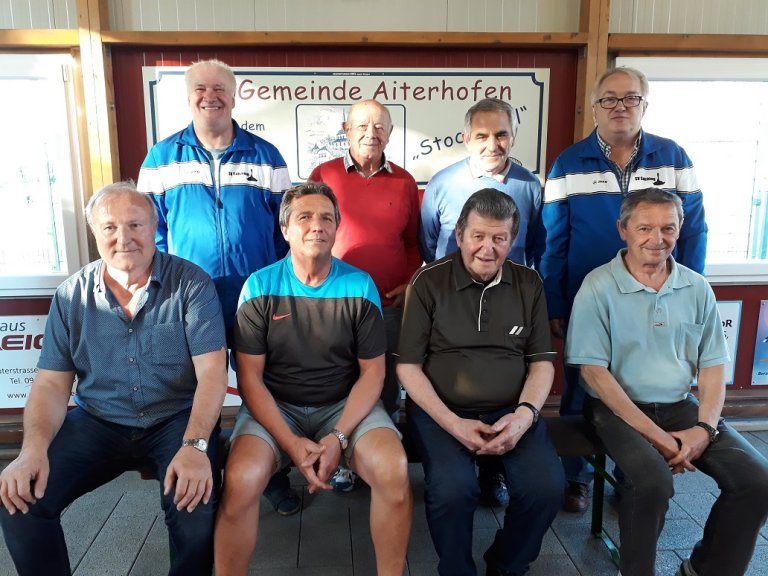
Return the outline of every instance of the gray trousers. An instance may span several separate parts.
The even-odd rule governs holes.
[[[720,434],[718,441],[708,447],[694,465],[716,481],[721,491],[706,521],[703,536],[694,547],[691,557],[692,564],[699,576],[738,576],[744,574],[750,561],[758,534],[768,515],[768,461],[737,432],[722,421],[718,427]],[[626,485],[619,506],[621,572],[623,576],[654,576],[657,541],[662,530],[669,501],[674,493],[673,476],[665,460],[655,448],[635,430],[618,417],[601,401],[588,397],[585,403],[585,415],[594,425],[610,456],[625,471]],[[685,400],[670,404],[637,404],[638,408],[664,430],[673,431],[691,428],[698,420],[698,401],[690,394]]]

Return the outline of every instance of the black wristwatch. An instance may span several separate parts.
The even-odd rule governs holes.
[[[540,412],[535,406],[528,402],[519,402],[515,408],[515,412],[521,406],[529,409],[533,414],[533,424],[537,423],[540,415]]]
[[[707,423],[702,421],[698,421],[695,425],[700,427],[707,431],[709,435],[710,439],[710,443],[715,443],[718,439],[720,433],[718,429],[713,427]]]

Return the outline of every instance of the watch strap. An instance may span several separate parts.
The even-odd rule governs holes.
[[[331,433],[336,436],[339,441],[342,451],[347,449],[348,444],[348,440],[345,434],[339,430],[334,428]]]
[[[714,443],[717,439],[719,435],[719,431],[707,423],[702,421],[698,421],[695,425],[704,429],[709,435],[711,443]]]
[[[534,424],[539,420],[540,412],[535,406],[528,402],[519,402],[515,408],[515,412],[520,407],[524,407],[530,410],[533,414],[533,422]]]

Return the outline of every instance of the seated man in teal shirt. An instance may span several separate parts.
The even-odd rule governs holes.
[[[672,255],[683,221],[682,203],[677,195],[658,189],[645,189],[624,197],[617,229],[627,245],[614,259],[587,275],[575,299],[570,330],[575,336],[567,340],[566,363],[580,367],[581,379],[588,393],[585,410],[612,459],[625,471],[626,483],[619,510],[621,573],[625,576],[645,576],[655,574],[656,545],[674,489],[672,475],[699,469],[715,479],[722,490],[705,525],[704,534],[680,569],[681,576],[743,575],[749,563],[758,534],[768,515],[768,461],[720,418],[725,394],[725,365],[729,356],[714,295],[705,278],[673,260]],[[699,399],[690,394],[691,386],[698,383]]]

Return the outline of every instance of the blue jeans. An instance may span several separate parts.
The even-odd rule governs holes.
[[[429,530],[439,558],[438,571],[441,576],[466,576],[477,574],[472,552],[473,517],[478,505],[480,491],[475,469],[475,456],[416,405],[409,408],[408,423],[425,471],[425,504]],[[506,570],[510,575],[523,575],[539,553],[543,537],[560,508],[564,493],[563,471],[542,419],[522,436],[515,449],[497,458],[502,462],[510,499],[503,525],[484,557],[489,568]],[[459,412],[460,417],[480,419],[491,424],[514,409],[505,409],[481,415]]]
[[[160,481],[161,504],[169,531],[172,562],[169,575],[211,575],[213,562],[213,532],[215,511],[218,499],[218,473],[216,465],[218,425],[210,437],[208,453],[214,475],[214,494],[207,505],[200,503],[192,513],[177,510],[173,502],[173,491],[167,496],[162,496],[162,482],[168,465],[180,447],[189,417],[189,410],[147,429],[128,427],[110,423],[95,417],[78,407],[68,413],[62,426],[49,448],[50,475],[44,496],[25,513],[10,515],[4,507],[0,509],[0,521],[7,546],[20,576],[48,576],[69,575],[71,571],[60,516],[63,509],[80,496],[112,480],[128,470],[149,468]]]
[[[736,576],[744,574],[751,558],[759,531],[768,516],[768,461],[737,432],[722,420],[718,427],[720,434],[717,442],[709,446],[693,465],[716,481],[721,491],[706,522],[702,539],[695,546],[690,559],[699,576]],[[621,573],[625,576],[646,576],[654,574],[657,541],[663,527],[669,500],[674,494],[673,476],[663,457],[644,437],[618,417],[602,401],[588,397],[585,406],[586,416],[594,425],[610,456],[625,472],[625,485],[619,507]],[[636,405],[642,412],[663,429],[669,431],[688,429],[698,421],[698,401],[690,394],[685,400],[669,404],[653,403]]]

